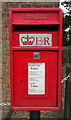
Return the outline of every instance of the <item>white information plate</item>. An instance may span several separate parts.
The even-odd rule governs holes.
[[[52,34],[20,34],[19,36],[19,40],[20,46],[52,46]]]
[[[45,94],[45,63],[28,63],[28,94],[34,94],[32,95],[37,94],[35,95],[40,94],[42,94],[40,95]]]

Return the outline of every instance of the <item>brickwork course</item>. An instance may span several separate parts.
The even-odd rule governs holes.
[[[10,8],[50,8],[59,7],[59,3],[57,2],[37,2],[39,3],[35,2],[12,2],[4,1],[6,2],[1,2],[0,5],[1,5],[0,10],[2,13],[2,18],[0,18],[2,21],[1,25],[0,23],[0,28],[2,28],[2,42],[1,39],[1,34],[0,37],[0,48],[2,43],[2,103],[6,104],[4,106],[3,104],[2,111],[2,118],[24,118],[28,119],[29,117],[29,112],[25,111],[13,111],[11,110],[9,105],[10,101],[10,54],[9,39],[9,14],[8,12]],[[62,109],[60,111],[52,112],[45,111],[41,111],[41,118],[63,118],[63,106]]]

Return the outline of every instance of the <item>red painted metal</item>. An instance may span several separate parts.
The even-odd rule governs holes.
[[[9,17],[10,23],[9,21],[10,27],[10,76],[11,94],[11,108],[14,110],[59,110],[61,105],[61,76],[62,70],[61,72],[62,62],[62,11],[58,8],[11,8],[9,12]],[[32,63],[45,63],[45,94],[43,95],[28,95],[28,63]],[[52,46],[48,47],[44,46],[43,48],[42,46],[36,47],[20,47],[19,42],[19,34],[47,34],[45,33],[52,34]],[[40,54],[40,59],[33,59],[33,56],[34,52],[39,52]]]

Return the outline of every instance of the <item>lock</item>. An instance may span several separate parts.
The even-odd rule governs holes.
[[[35,52],[34,55],[34,59],[40,59],[40,53]]]

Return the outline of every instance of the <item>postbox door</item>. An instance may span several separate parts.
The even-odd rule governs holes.
[[[56,51],[51,51],[43,50],[45,51],[35,50],[31,51],[30,49],[30,51],[26,50],[25,51],[21,50],[22,51],[16,51],[16,49],[13,53],[14,62],[13,63],[13,86],[14,84],[13,89],[13,102],[15,107],[17,106],[21,107],[22,106],[27,106],[25,107],[32,106],[30,107],[41,106],[57,106],[57,75],[58,74],[57,71],[57,60],[58,52]],[[31,75],[31,80],[33,77],[32,83],[31,81],[31,85],[35,86],[32,88],[34,89],[30,88],[29,89],[30,80],[30,76],[29,72],[30,72],[29,68],[30,68],[29,66],[30,64],[33,65],[33,69],[35,69],[34,67],[35,63],[36,65],[38,64],[39,65],[39,69],[38,72],[39,72],[41,76],[41,78],[39,78],[38,74],[37,77],[38,81],[37,83],[34,79],[34,76],[35,76],[35,80],[36,79],[36,75],[34,75]],[[39,91],[39,88],[41,88],[41,91]],[[42,68],[41,72],[40,71],[41,67]],[[37,75],[37,70],[36,69],[36,73]],[[34,70],[31,71],[34,72]],[[42,72],[42,74],[40,73]],[[33,85],[34,84],[36,85]]]

